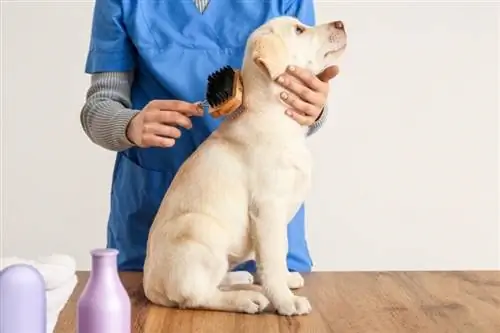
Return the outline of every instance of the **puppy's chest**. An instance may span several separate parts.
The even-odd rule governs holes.
[[[250,168],[254,183],[267,188],[272,188],[276,191],[285,193],[290,190],[297,190],[309,187],[311,175],[311,155],[308,149],[304,146],[298,145],[278,145],[274,147],[271,145],[263,149],[257,149],[252,157]]]

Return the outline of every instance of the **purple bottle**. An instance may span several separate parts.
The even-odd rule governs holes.
[[[14,264],[3,269],[0,273],[0,333],[46,333],[47,329],[47,304],[44,279],[40,272],[31,265],[23,264]]]
[[[77,333],[131,333],[131,304],[130,299],[118,275],[117,260],[118,250],[114,249],[97,249],[91,251],[92,259],[92,266],[89,279],[78,301],[77,308]]]

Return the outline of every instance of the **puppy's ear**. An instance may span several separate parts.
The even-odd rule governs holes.
[[[281,38],[272,33],[266,33],[255,38],[253,47],[252,58],[254,62],[258,66],[273,80],[286,71],[286,68],[288,64],[288,53],[285,45]]]

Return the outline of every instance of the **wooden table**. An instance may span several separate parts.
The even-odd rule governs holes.
[[[308,296],[314,311],[308,316],[286,318],[272,314],[251,315],[216,312],[170,309],[152,306],[145,298],[141,288],[141,273],[122,273],[121,278],[131,298],[133,306],[133,333],[161,333],[165,332],[180,333],[188,332],[211,333],[251,333],[304,332],[319,333],[328,332],[351,333],[496,333],[500,332],[500,272],[377,272],[355,273],[313,273],[305,275],[306,286],[296,293]],[[88,272],[78,272],[79,283],[68,303],[60,315],[55,333],[75,333],[75,322],[76,302],[88,278]]]

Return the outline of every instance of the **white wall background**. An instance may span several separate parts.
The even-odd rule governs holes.
[[[349,35],[349,44],[340,75],[332,85],[330,119],[322,130],[310,140],[316,163],[314,189],[308,201],[308,237],[317,270],[394,270],[491,269],[500,267],[500,245],[498,181],[498,123],[500,14],[494,5],[440,4],[349,3],[322,0],[317,3],[318,22],[340,18],[345,21]],[[104,246],[108,204],[108,195],[114,154],[91,144],[80,128],[79,116],[89,79],[83,72],[88,43],[93,3],[89,1],[7,1],[2,4],[1,26],[2,30],[1,189],[2,254],[29,257],[61,251],[75,256],[80,269],[89,269],[89,249]]]

